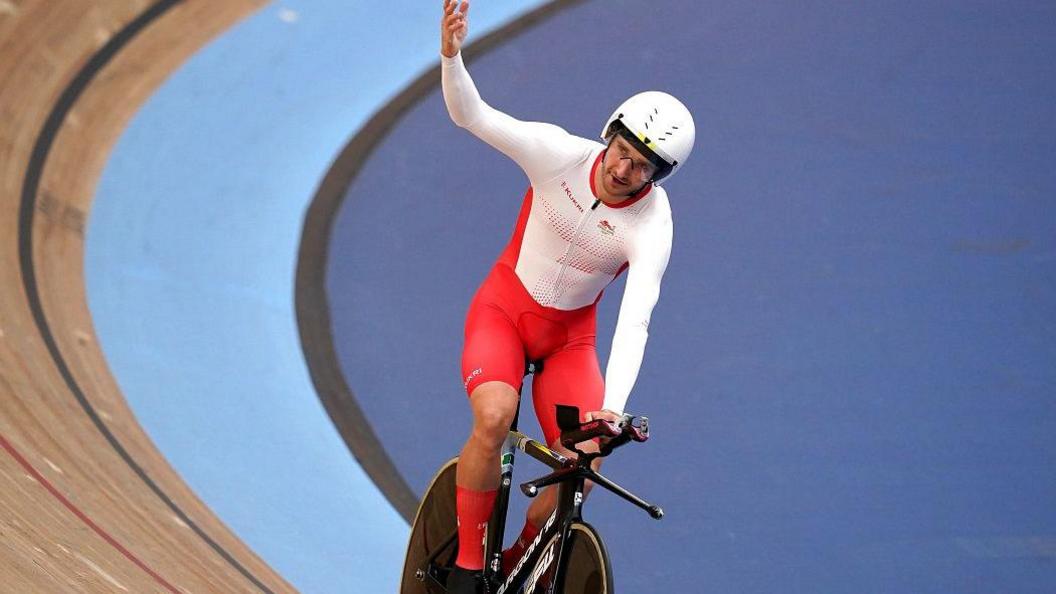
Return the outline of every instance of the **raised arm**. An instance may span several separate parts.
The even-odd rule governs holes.
[[[516,162],[534,183],[552,179],[572,164],[585,157],[593,148],[589,142],[571,135],[559,127],[551,124],[521,121],[495,109],[483,101],[462,60],[461,48],[468,31],[468,1],[463,0],[458,11],[455,0],[445,0],[444,16],[441,22],[441,51],[443,96],[450,116],[456,125],[466,129]]]

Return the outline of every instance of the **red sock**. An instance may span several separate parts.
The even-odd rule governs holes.
[[[497,490],[483,492],[470,490],[456,485],[456,509],[458,520],[459,550],[456,565],[468,570],[483,570],[483,545],[488,520],[489,521],[497,494]]]
[[[511,547],[503,552],[503,571],[508,575],[516,563],[527,548],[540,532],[540,528],[533,525],[530,520],[526,520],[525,524],[520,535]]]

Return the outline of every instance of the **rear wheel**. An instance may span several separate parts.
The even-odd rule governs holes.
[[[446,581],[447,570],[453,565],[457,549],[457,526],[455,500],[455,481],[457,458],[453,458],[440,468],[425,492],[412,525],[401,581],[400,594],[439,594],[446,591],[440,585]]]
[[[562,586],[555,591],[567,594],[611,594],[613,590],[613,583],[611,565],[603,543],[597,531],[587,523],[576,523],[571,526],[569,547],[570,555]]]

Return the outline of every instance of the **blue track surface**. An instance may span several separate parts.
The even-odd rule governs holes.
[[[294,280],[303,214],[334,155],[371,114],[416,75],[435,64],[440,4],[424,12],[419,2],[389,2],[381,12],[375,4],[330,0],[284,1],[268,6],[203,49],[166,82],[132,121],[109,160],[93,204],[86,245],[86,285],[94,323],[109,364],[138,420],[185,481],[251,547],[301,592],[390,592],[397,589],[407,526],[367,478],[341,440],[315,394],[302,353],[294,310]],[[479,30],[490,30],[539,3],[505,2],[474,8]]]
[[[698,117],[698,147],[690,163],[668,186],[675,218],[675,246],[638,387],[628,407],[652,415],[656,437],[644,447],[622,452],[606,467],[613,477],[665,506],[669,516],[659,524],[601,492],[588,505],[587,515],[610,540],[620,591],[817,592],[1047,592],[1056,581],[1056,326],[1055,79],[1056,11],[1051,4],[887,3],[876,5],[665,1],[590,2],[508,43],[469,66],[486,101],[518,117],[552,122],[591,138],[619,99],[642,88],[662,88],[681,96]],[[350,385],[413,487],[423,489],[431,470],[461,445],[470,417],[459,377],[461,325],[468,300],[509,236],[526,182],[513,163],[451,124],[436,91],[408,115],[369,159],[336,220],[328,280],[339,352]],[[599,353],[606,356],[622,284],[609,289],[599,326]],[[402,436],[409,423],[423,433],[411,441]]]
[[[623,97],[650,86],[679,94],[697,115],[697,152],[668,187],[675,216],[675,247],[631,409],[651,415],[656,436],[646,446],[625,449],[606,466],[606,474],[666,508],[660,524],[602,492],[591,499],[586,514],[609,541],[620,592],[1050,592],[1056,577],[1056,245],[1056,75],[1056,7],[1051,3],[809,3],[592,0],[514,38],[469,66],[486,100],[515,116],[552,122],[589,138]],[[348,592],[350,579],[378,593],[393,590],[407,529],[348,454],[315,397],[298,340],[292,291],[302,216],[333,157],[369,116],[436,59],[436,11],[417,2],[353,3],[329,1],[275,3],[204,50],[173,76],[133,121],[106,168],[89,222],[86,267],[90,306],[107,359],[139,420],[190,486],[267,561],[304,592]],[[335,338],[347,380],[407,481],[420,491],[434,468],[460,446],[470,426],[459,370],[462,319],[470,297],[508,238],[527,182],[511,162],[451,124],[435,91],[414,108],[369,156],[336,219],[327,272]],[[540,3],[502,1],[475,4],[473,38]],[[606,358],[622,281],[602,300],[598,352]],[[518,467],[526,478],[537,466],[527,458]]]

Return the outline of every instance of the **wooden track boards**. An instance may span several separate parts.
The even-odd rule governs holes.
[[[56,129],[40,174],[38,191],[25,203],[21,194],[45,125],[61,97],[92,57],[130,23],[155,4],[146,1],[0,0],[0,446],[0,590],[15,592],[288,592],[294,589],[245,546],[183,483],[139,426],[120,393],[98,345],[86,303],[83,273],[84,231],[97,181],[112,146],[133,114],[170,73],[203,44],[263,4],[263,0],[181,1],[147,24],[92,77]]]

